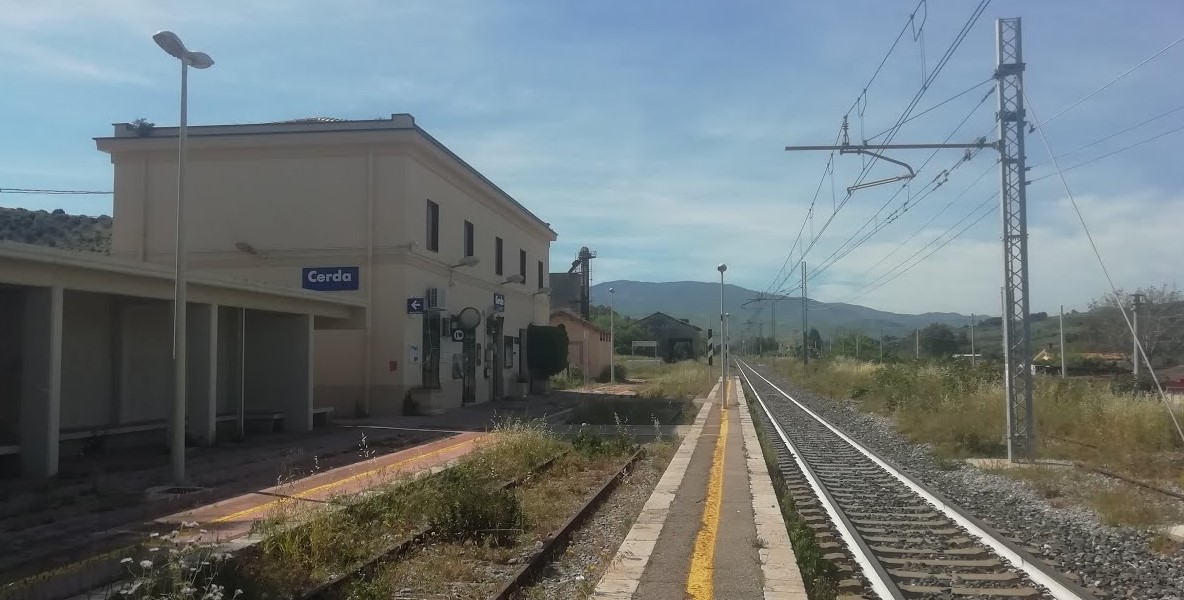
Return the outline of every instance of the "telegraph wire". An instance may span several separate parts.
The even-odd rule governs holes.
[[[978,89],[987,83],[991,83],[995,80],[991,78],[976,84],[969,88],[950,97],[935,105],[930,107],[919,113],[910,117],[901,123],[901,125],[906,124],[952,101]],[[886,133],[890,132],[893,128],[889,128],[866,139],[866,141],[872,141]],[[994,89],[990,91],[993,93]]]
[[[1142,126],[1181,110],[1184,110],[1184,105],[1180,105],[1172,109],[1113,133],[1063,153],[1057,155],[1056,158],[1062,158],[1093,146],[1134,130]],[[1039,166],[1047,163],[1046,161],[1032,166]]]

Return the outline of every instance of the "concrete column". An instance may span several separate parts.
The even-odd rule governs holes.
[[[313,388],[313,320],[312,316],[249,311],[247,323],[245,388],[247,412],[264,411],[283,411],[285,429],[289,431],[308,431],[312,430]]]
[[[57,474],[59,465],[59,448],[64,291],[60,285],[49,288],[31,288],[26,293],[23,339],[23,367],[21,397],[20,428],[22,475],[26,477],[49,477]]]
[[[188,307],[190,317],[187,322],[187,371],[187,433],[200,445],[213,445],[216,438],[216,431],[218,360],[218,306],[192,304]]]

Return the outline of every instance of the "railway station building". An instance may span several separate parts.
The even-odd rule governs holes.
[[[548,252],[557,235],[548,225],[414,123],[411,114],[376,120],[307,119],[274,123],[188,127],[186,211],[189,276],[186,437],[194,444],[212,444],[228,430],[243,435],[253,420],[276,421],[287,431],[305,431],[327,415],[384,417],[402,414],[409,405],[428,413],[524,392],[527,326],[549,323]],[[177,129],[120,123],[111,136],[95,139],[99,150],[109,154],[114,168],[113,232],[110,257],[0,241],[0,475],[49,476],[56,473],[60,454],[87,445],[164,439],[172,404],[172,306],[177,186]]]
[[[188,128],[187,236],[190,272],[313,292],[329,300],[342,299],[368,306],[363,328],[315,331],[315,403],[340,415],[388,416],[401,414],[408,399],[421,411],[433,412],[517,393],[526,374],[524,341],[527,325],[549,323],[548,254],[556,233],[543,221],[417,125],[410,114],[393,114],[389,119],[351,120],[320,118],[261,124],[194,126]],[[113,257],[168,266],[174,262],[177,129],[116,123],[113,136],[97,139],[98,149],[111,155],[114,171]]]

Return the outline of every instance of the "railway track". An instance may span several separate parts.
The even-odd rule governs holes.
[[[516,563],[508,565],[487,561],[482,571],[492,577],[493,581],[475,582],[473,588],[490,588],[492,592],[478,594],[491,600],[507,600],[535,581],[537,577],[562,551],[571,536],[596,510],[610,495],[630,469],[645,455],[644,450],[638,449],[607,477],[591,488],[591,492],[584,497],[579,506],[562,525],[550,533]],[[376,553],[369,558],[352,566],[339,575],[299,595],[302,600],[329,600],[339,597],[351,581],[366,578],[382,567],[415,551],[431,538],[433,530],[427,526]],[[534,468],[529,473],[504,483],[502,487],[508,489],[519,486],[529,478],[545,471],[563,455],[559,455]]]
[[[798,511],[811,528],[826,555],[846,577],[840,585],[840,599],[956,598],[965,599],[1034,598],[1064,600],[1093,600],[1091,595],[1049,564],[946,501],[940,494],[913,479],[790,396],[746,362],[739,361],[741,375],[761,408],[755,412],[776,452],[776,462]]]

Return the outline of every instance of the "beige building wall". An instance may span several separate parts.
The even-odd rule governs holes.
[[[557,311],[551,314],[551,325],[563,325],[568,332],[569,365],[581,368],[590,380],[595,378],[610,365],[611,357],[611,345],[608,332],[570,313]]]
[[[423,357],[423,316],[407,314],[406,299],[424,296],[429,287],[444,290],[447,316],[470,306],[483,312],[482,322],[475,331],[483,352],[476,373],[476,401],[504,395],[506,386],[493,390],[494,375],[485,376],[485,350],[491,344],[484,321],[493,313],[493,293],[506,295],[505,335],[516,336],[531,323],[544,324],[550,319],[547,296],[538,292],[547,285],[549,247],[555,232],[416,126],[409,115],[394,115],[391,120],[361,122],[190,127],[186,219],[191,272],[301,288],[304,267],[358,267],[358,290],[320,292],[335,298],[349,297],[369,303],[366,330],[318,330],[313,348],[317,406],[332,406],[341,414],[398,414],[408,389],[423,384],[422,365],[414,362],[416,350]],[[159,129],[141,138],[116,125],[116,137],[99,139],[99,148],[111,154],[115,169],[115,198],[112,255],[172,265],[175,229],[176,169],[176,129]],[[452,380],[451,364],[440,364],[442,394],[459,405],[462,380]],[[476,266],[451,269],[464,255],[464,221],[473,223]],[[439,245],[431,250],[427,230],[428,200],[439,205]],[[520,274],[520,251],[526,251],[525,283],[504,283],[508,276]],[[503,275],[496,274],[495,240],[503,238]],[[462,344],[442,339],[441,350],[446,357],[460,351]],[[521,362],[516,356],[513,370],[502,369],[512,382]]]

